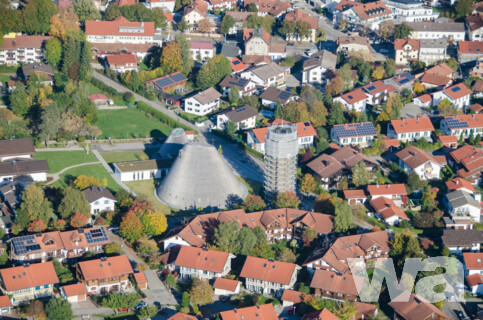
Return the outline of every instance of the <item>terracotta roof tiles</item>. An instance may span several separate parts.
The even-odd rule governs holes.
[[[8,292],[40,286],[57,284],[59,281],[52,262],[45,262],[43,263],[39,263],[21,266],[2,269],[0,270],[0,274],[3,283],[2,287]]]
[[[179,267],[183,267],[206,271],[217,273],[222,273],[225,265],[230,257],[230,253],[226,252],[218,251],[202,248],[187,246],[182,246],[179,252],[176,260],[174,264]]]
[[[240,277],[265,281],[287,285],[290,283],[292,276],[297,269],[297,265],[290,263],[260,258],[256,257],[248,256],[240,273]]]
[[[86,261],[79,262],[78,266],[83,279],[84,281],[107,279],[120,276],[127,275],[134,273],[130,261],[126,255],[110,257],[103,259],[98,259]]]

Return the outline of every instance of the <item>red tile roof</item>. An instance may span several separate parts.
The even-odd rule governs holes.
[[[147,283],[147,279],[144,272],[136,272],[138,273],[134,273],[134,279],[135,279],[137,284],[143,284]]]
[[[112,21],[85,21],[85,31],[86,35],[104,35],[125,36],[148,37],[154,37],[155,29],[154,22],[132,22],[121,16],[116,19]],[[135,33],[129,32],[120,32],[119,29],[121,27],[131,27],[140,28],[142,25],[144,28],[144,32]]]
[[[371,2],[369,3],[361,4],[352,8],[355,12],[362,20],[366,20],[391,14],[391,12],[382,1],[378,0],[378,1]]]
[[[475,192],[475,189],[473,185],[468,181],[458,177],[456,178],[455,178],[446,182],[446,186],[447,186],[449,192],[461,189],[461,188],[465,188],[472,191],[473,192]]]
[[[413,294],[406,291],[399,296],[388,304],[393,308],[396,313],[406,320],[416,320],[432,318],[439,316],[441,320],[444,319],[451,319],[446,315],[434,305],[419,297]]]
[[[166,19],[168,22],[172,22],[173,20],[173,16],[172,14],[168,12],[164,12],[164,14],[166,18]]]
[[[467,270],[482,270],[483,272],[483,253],[477,252],[464,252],[463,255],[465,266]]]
[[[367,95],[363,92],[361,88],[359,88],[352,91],[342,95],[340,97],[345,100],[348,104],[352,104],[356,103],[365,99],[367,99]]]
[[[431,95],[427,94],[425,94],[423,95],[418,97],[416,97],[424,103],[427,103],[431,101],[432,99]]]
[[[195,316],[190,315],[183,313],[179,312],[177,313],[171,317],[166,320],[197,320],[199,319]]]
[[[3,38],[3,44],[0,45],[0,50],[15,50],[25,48],[30,48],[41,49],[44,44],[47,40],[53,38],[50,36],[17,36],[14,38]]]
[[[112,67],[131,65],[137,65],[138,63],[138,58],[136,55],[130,54],[121,54],[117,55],[109,55],[106,57],[108,65]]]
[[[441,63],[441,64],[435,66],[427,70],[425,73],[429,73],[434,74],[445,77],[451,77],[452,75],[455,71],[446,64],[445,63]]]
[[[64,291],[66,296],[69,297],[85,294],[87,294],[87,289],[85,284],[81,283],[76,283],[78,284],[66,285],[62,287]]]
[[[241,71],[246,69],[247,67],[241,60],[236,57],[232,59],[231,62],[232,71],[237,72]]]
[[[355,1],[347,0],[342,0],[338,3],[337,3],[333,10],[344,11],[351,7],[359,5],[360,3]]]
[[[470,287],[479,286],[477,285],[483,284],[483,275],[479,274],[474,274],[466,276],[466,279]]]
[[[461,54],[483,54],[483,42],[479,41],[459,41],[458,44],[458,53]]]
[[[4,308],[11,307],[12,305],[11,301],[9,297],[10,296],[5,295],[4,296],[0,296],[0,308]]]
[[[358,294],[355,281],[362,283],[363,282],[363,278],[354,275],[348,274],[339,275],[333,271],[329,271],[321,269],[317,269],[314,274],[311,282],[310,287],[333,293],[348,294],[355,296],[359,295]]]
[[[289,284],[293,274],[296,270],[296,265],[292,263],[264,259],[256,257],[248,256],[245,262],[241,272],[240,277],[265,281],[283,284],[285,285]]]
[[[456,136],[452,135],[448,135],[444,136],[439,136],[438,139],[439,139],[441,143],[445,144],[450,143],[456,143],[458,142],[458,138]]]
[[[370,196],[385,195],[390,195],[394,194],[403,195],[407,195],[407,191],[404,184],[388,184],[386,185],[368,185],[367,188]]]
[[[397,50],[404,50],[404,48],[408,43],[412,48],[412,50],[417,51],[419,50],[419,44],[420,46],[419,40],[415,39],[410,39],[406,38],[404,39],[395,39],[394,45],[394,49]]]
[[[213,288],[218,289],[234,292],[235,292],[236,289],[239,283],[239,281],[230,279],[222,278],[217,277],[213,285]]]
[[[88,96],[89,100],[93,101],[100,100],[106,100],[106,102],[109,98],[104,94],[92,94]]]
[[[135,0],[118,0],[114,2],[119,6],[119,7],[132,5],[136,4],[137,1]]]
[[[482,113],[483,111],[483,106],[482,106],[479,104],[476,103],[469,107],[470,110],[475,112],[476,113]]]
[[[50,285],[59,283],[59,281],[52,262],[46,262],[42,263],[38,263],[25,266],[12,267],[0,270],[0,275],[2,279],[3,285],[6,291],[13,291],[32,288],[37,286]]]
[[[296,21],[303,21],[308,23],[312,29],[317,29],[318,27],[318,19],[314,17],[311,17],[300,9],[295,9],[297,10],[288,13],[284,16],[285,20],[298,22]]]
[[[212,50],[213,48],[213,42],[211,41],[199,41],[194,40],[190,41],[190,48],[193,49],[197,49]]]
[[[465,84],[463,83],[458,83],[460,84],[455,85],[444,90],[442,91],[447,95],[452,99],[455,100],[471,94],[473,93],[473,91],[467,88]]]
[[[426,72],[421,78],[420,81],[423,84],[427,84],[439,86],[447,86],[452,80],[452,79],[448,77]]]
[[[483,114],[466,114],[468,115],[464,115],[450,116],[444,117],[444,119],[450,129],[466,129],[479,128],[483,128]],[[459,122],[461,124],[457,127],[452,127],[448,121],[449,120],[455,120]],[[454,121],[450,121],[451,123]],[[463,126],[460,125],[462,124]]]
[[[264,304],[266,305],[261,305],[236,309],[222,312],[220,314],[222,320],[280,320],[272,304]]]
[[[98,259],[87,261],[79,262],[78,266],[84,280],[97,280],[123,276],[124,275],[132,274],[133,270],[130,261],[126,255],[122,255],[120,256],[110,257],[103,259]]]
[[[336,316],[332,313],[332,312],[325,308],[324,309],[315,311],[304,315],[301,319],[302,320],[339,320],[341,319]]]
[[[297,130],[298,136],[299,138],[303,137],[316,136],[317,134],[315,130],[311,124],[309,123],[311,122],[298,122],[297,125]]]
[[[385,197],[377,197],[379,198],[373,199],[370,202],[371,206],[375,209],[376,212],[386,220],[394,216],[396,216],[402,219],[409,220],[409,218],[406,214],[405,212],[398,208],[394,202],[392,200]]]
[[[433,156],[427,152],[418,148],[413,146],[409,146],[395,154],[396,156],[403,161],[410,167],[414,169],[430,161],[431,161],[442,166],[446,164],[443,158]]]
[[[246,41],[252,37],[255,29],[249,28],[245,28],[243,32],[243,37],[244,41]],[[259,28],[262,30],[262,39],[269,43],[270,40],[270,34],[262,27]]]
[[[178,254],[178,256],[174,264],[179,267],[184,267],[217,273],[221,273],[230,256],[230,253],[189,246],[182,246]]]
[[[367,197],[364,190],[360,189],[358,190],[345,190],[343,191],[345,199],[350,199],[363,198],[367,198]]]
[[[361,319],[364,314],[364,319],[370,317],[368,318],[374,317],[375,313],[379,306],[375,305],[361,302],[354,302],[354,304],[357,310],[356,319]]]
[[[295,304],[301,303],[303,299],[303,297],[305,293],[297,291],[286,289],[285,289],[281,298],[282,301],[286,301],[291,302]]]
[[[434,131],[434,127],[431,122],[431,120],[427,117],[417,117],[419,118],[399,119],[395,120],[391,120],[391,122],[395,132],[399,134],[402,133],[418,132],[427,131]]]
[[[386,137],[384,137],[383,140],[385,145],[384,145],[386,149],[390,147],[399,147],[400,145],[400,141],[397,139],[390,139]]]

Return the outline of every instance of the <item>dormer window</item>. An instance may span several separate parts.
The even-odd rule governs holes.
[[[477,259],[477,263],[481,263],[483,261],[481,259]]]

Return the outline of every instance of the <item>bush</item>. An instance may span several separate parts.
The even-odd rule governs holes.
[[[91,79],[91,83],[96,87],[102,90],[110,95],[118,95],[119,93],[113,88],[107,85],[103,82],[93,77]]]
[[[188,131],[192,130],[193,129],[173,119],[161,112],[155,109],[144,102],[140,101],[138,101],[137,107],[141,110],[157,119],[168,126],[172,128],[174,128],[178,127]]]
[[[125,92],[123,95],[123,100],[126,102],[131,103],[131,100],[134,98],[135,99],[133,94],[130,92]]]
[[[81,143],[85,142],[86,138],[82,136],[81,136],[77,138],[77,141]]]

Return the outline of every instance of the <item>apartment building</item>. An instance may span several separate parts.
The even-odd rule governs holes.
[[[155,27],[154,22],[132,22],[121,16],[112,21],[85,21],[85,31],[88,42],[95,43],[120,43],[143,44],[152,43],[161,44],[161,40],[155,36]]]
[[[44,57],[45,49],[44,47],[47,40],[53,38],[49,36],[17,36],[13,38],[9,38],[5,37],[3,40],[3,44],[0,45],[0,64],[12,65],[34,63],[42,62]]]

